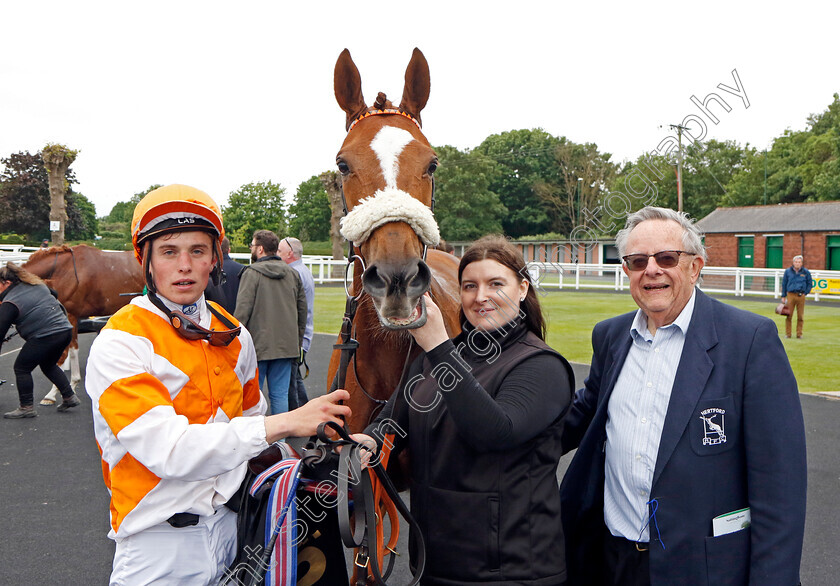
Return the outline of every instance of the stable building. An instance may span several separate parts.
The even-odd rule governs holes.
[[[785,268],[791,265],[793,256],[801,254],[804,258],[804,266],[812,270],[840,270],[840,201],[828,202],[718,208],[697,223],[698,228],[704,233],[709,266],[764,268]]]

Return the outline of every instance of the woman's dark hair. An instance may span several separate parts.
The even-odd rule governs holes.
[[[20,282],[32,285],[40,284],[44,284],[43,280],[15,264],[10,261],[5,265],[7,266],[0,267],[0,281],[9,281],[13,284]]]
[[[525,314],[524,321],[527,328],[545,342],[546,325],[535,289],[521,251],[501,235],[488,235],[474,242],[464,253],[461,259],[458,270],[458,280],[460,285],[464,269],[471,263],[488,259],[493,260],[506,267],[528,282],[529,286],[525,299],[520,306]],[[462,308],[460,315],[461,324],[465,324],[466,318]]]

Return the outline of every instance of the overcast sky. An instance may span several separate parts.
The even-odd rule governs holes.
[[[431,70],[431,97],[422,115],[425,133],[432,144],[474,149],[489,134],[535,126],[577,142],[594,142],[618,162],[654,149],[668,133],[668,126],[700,111],[689,99],[717,92],[732,110],[710,106],[720,123],[709,125],[709,138],[731,139],[763,149],[787,128],[804,129],[808,114],[824,111],[840,87],[837,60],[837,2],[572,2],[418,2],[412,3],[284,2],[95,2],[4,2],[0,17],[0,157],[25,150],[35,153],[52,141],[82,151],[73,167],[80,184],[74,188],[92,200],[99,216],[152,184],[185,183],[205,190],[224,205],[229,193],[245,183],[270,180],[283,184],[290,200],[300,182],[334,166],[335,155],[344,137],[344,115],[333,98],[333,68],[339,52],[347,46],[361,72],[367,103],[381,90],[397,102],[402,92],[404,71],[415,45],[424,52]],[[737,87],[731,71],[736,70],[749,104],[716,86]]]

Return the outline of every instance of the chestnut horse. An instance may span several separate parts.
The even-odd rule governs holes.
[[[58,299],[66,309],[73,328],[73,336],[70,347],[71,385],[74,389],[82,378],[78,359],[78,320],[88,317],[110,315],[131,301],[131,293],[141,293],[145,283],[140,265],[131,251],[123,252],[104,251],[84,244],[71,247],[63,245],[40,250],[33,253],[22,267],[41,278],[58,293]],[[59,392],[53,387],[45,399],[55,401]]]
[[[397,108],[380,92],[372,107],[367,106],[362,95],[361,78],[349,52],[346,48],[338,58],[333,76],[336,100],[346,115],[347,135],[336,158],[347,214],[342,221],[342,233],[355,253],[351,294],[359,297],[358,306],[352,325],[352,335],[360,343],[348,367],[343,385],[351,394],[348,404],[353,412],[347,426],[353,433],[363,430],[398,386],[405,364],[421,352],[406,330],[422,326],[426,320],[424,293],[428,291],[442,311],[448,333],[453,336],[460,332],[457,271],[458,261],[455,257],[431,248],[439,242],[439,232],[432,214],[434,189],[433,174],[438,164],[436,154],[421,131],[420,113],[428,100],[430,85],[428,64],[422,53],[415,48],[406,72],[402,100]],[[333,381],[339,368],[341,351],[336,348],[331,357],[328,380]]]

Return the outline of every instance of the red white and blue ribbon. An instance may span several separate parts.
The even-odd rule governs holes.
[[[287,458],[276,463],[257,476],[248,492],[254,497],[269,479],[276,477],[271,489],[265,527],[265,546],[269,547],[275,532],[277,536],[265,577],[265,584],[272,586],[294,586],[297,581],[297,510],[295,502],[295,493],[299,482],[301,461],[295,458]]]

